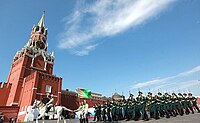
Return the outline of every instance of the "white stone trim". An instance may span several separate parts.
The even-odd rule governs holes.
[[[45,70],[32,66],[31,67],[38,70],[44,71]]]
[[[18,116],[26,114],[26,111],[22,111],[18,113]]]
[[[48,94],[39,93],[35,93],[38,95],[46,95]],[[53,97],[57,97],[59,96],[53,95]]]
[[[14,105],[18,105],[18,103],[16,102],[14,102],[10,104],[12,107],[13,103]]]
[[[45,95],[47,94],[37,93],[35,94],[40,95]]]

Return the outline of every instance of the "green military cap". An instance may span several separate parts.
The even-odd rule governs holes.
[[[150,95],[152,95],[152,93],[150,92],[147,93]]]
[[[131,92],[130,95],[130,96],[134,96]]]
[[[168,95],[167,91],[166,93],[165,91],[165,95]]]
[[[162,93],[160,92],[158,92],[158,95],[162,95]]]
[[[178,95],[183,95],[180,93],[178,93]]]
[[[140,91],[138,93],[144,94]]]

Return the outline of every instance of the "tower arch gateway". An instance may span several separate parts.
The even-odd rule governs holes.
[[[23,121],[26,113],[27,107],[31,105],[35,99],[41,99],[46,96],[47,92],[52,94],[55,101],[55,104],[59,105],[60,104],[61,96],[61,91],[62,79],[61,77],[57,77],[53,75],[54,56],[54,52],[49,53],[48,51],[47,38],[48,30],[45,26],[44,20],[45,16],[44,12],[43,14],[37,25],[34,25],[31,31],[31,34],[29,40],[21,50],[17,51],[13,59],[7,81],[10,84],[12,84],[6,105],[9,106],[19,106],[18,121]]]

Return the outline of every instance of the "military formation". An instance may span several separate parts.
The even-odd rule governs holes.
[[[147,121],[152,118],[156,119],[156,120],[161,118],[162,117],[170,118],[171,117],[175,117],[179,115],[183,116],[184,114],[188,115],[190,113],[194,114],[192,113],[196,112],[200,113],[200,111],[197,105],[196,99],[191,93],[185,94],[187,93],[180,94],[182,93],[175,94],[177,93],[171,93],[173,94],[166,93],[162,94],[161,92],[158,92],[158,94],[153,96],[151,92],[148,92],[147,96],[146,97],[141,94],[143,94],[140,90],[137,97],[136,97],[132,94],[131,93],[128,99],[123,98],[122,100],[114,101],[116,100],[111,101],[107,101],[105,104],[101,105],[99,104],[94,106],[95,110],[94,122],[95,121],[107,121],[112,122],[110,121],[128,120],[126,121],[133,120],[137,121],[140,119]]]

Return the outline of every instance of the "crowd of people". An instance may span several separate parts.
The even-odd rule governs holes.
[[[183,116],[184,114],[188,115],[188,114],[196,112],[200,113],[200,109],[198,107],[196,98],[191,93],[185,94],[187,93],[177,93],[179,94],[173,93],[172,94],[159,92],[155,95],[152,95],[152,93],[148,92],[147,96],[143,96],[143,93],[139,90],[137,98],[136,96],[135,98],[133,94],[130,94],[127,100],[123,95],[123,99],[117,100],[108,101],[102,105],[100,104],[95,104],[93,108],[95,109],[94,121],[105,121],[103,122],[110,121],[108,122],[114,121],[127,120],[127,121],[131,120],[135,120],[136,121],[140,119],[147,121],[152,118],[156,119],[156,120],[161,118],[162,117],[170,118],[171,117],[175,117],[178,115]],[[80,107],[76,110],[68,110],[71,112],[80,112],[80,122],[83,123],[88,123],[88,117],[90,113],[88,111],[89,107],[85,99],[84,101],[80,103]],[[43,99],[42,102],[47,105],[47,111],[48,113],[49,109],[53,107],[53,98],[49,96],[47,96],[48,98]]]
[[[105,104],[101,105],[99,104],[94,106],[95,110],[94,122],[95,121],[110,121],[108,122],[114,121],[125,120],[129,121],[130,120],[134,120],[136,121],[140,119],[147,121],[152,118],[156,119],[156,120],[161,118],[162,117],[170,118],[171,117],[175,117],[179,115],[183,116],[184,114],[188,115],[190,113],[194,114],[192,113],[196,112],[193,110],[196,110],[199,114],[200,112],[200,111],[197,104],[196,99],[191,93],[186,94],[186,93],[180,94],[182,93],[175,94],[177,93],[171,93],[173,94],[166,93],[162,94],[161,92],[158,92],[158,94],[153,96],[151,92],[148,92],[148,94],[146,97],[141,94],[143,94],[140,90],[137,97],[135,98],[133,94],[130,94],[129,98],[127,99],[123,98],[122,100],[116,101],[107,101]]]

